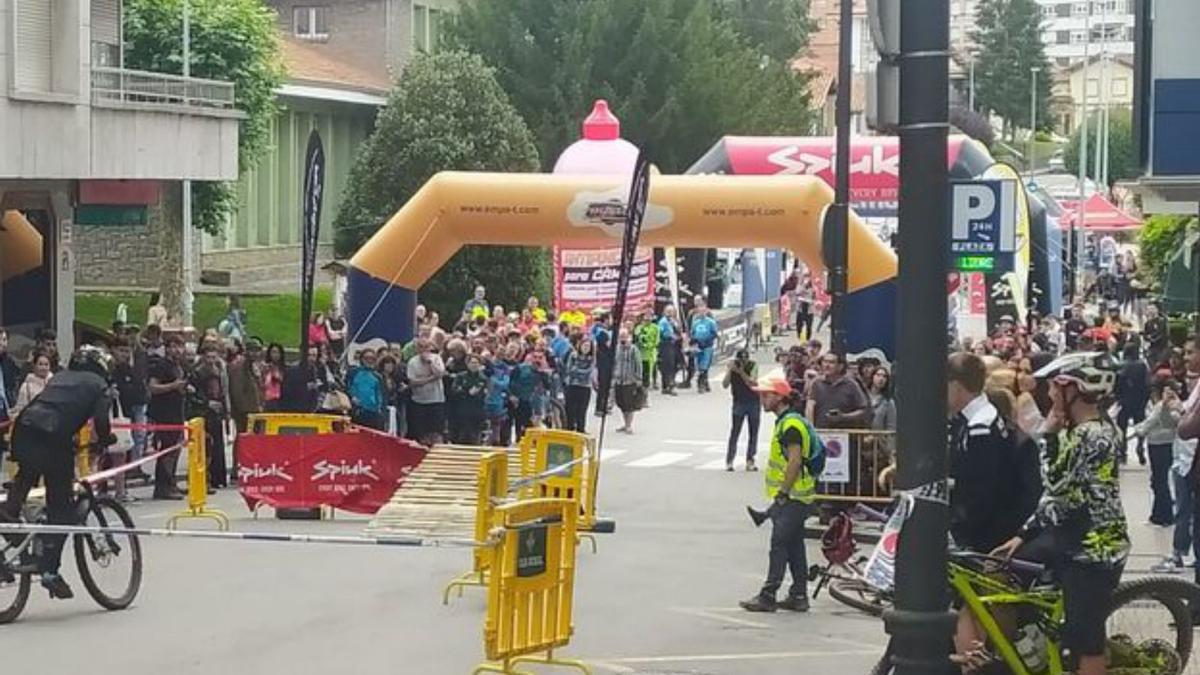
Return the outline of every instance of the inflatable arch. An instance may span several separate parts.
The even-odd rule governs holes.
[[[434,176],[351,258],[349,275],[350,325],[360,345],[374,340],[403,341],[411,336],[415,293],[463,244],[591,247],[611,245],[620,242],[629,178],[611,176],[446,172]],[[822,216],[833,199],[833,190],[819,178],[808,176],[717,176],[657,175],[652,178],[641,243],[650,246],[788,248],[814,269],[824,269],[820,248]],[[852,214],[849,230],[849,286],[859,320],[873,323],[872,330],[860,330],[851,319],[851,335],[891,336],[897,261],[894,252]],[[890,353],[891,344],[849,345],[854,352],[874,346]]]

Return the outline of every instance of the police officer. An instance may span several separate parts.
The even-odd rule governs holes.
[[[759,593],[754,597],[739,604],[743,609],[753,612],[773,612],[780,608],[801,612],[808,612],[807,583],[808,568],[805,545],[805,520],[809,517],[815,496],[816,477],[805,467],[814,447],[810,427],[798,411],[793,398],[793,391],[782,371],[765,375],[752,389],[760,394],[763,410],[777,414],[765,476],[767,496],[774,501],[770,510],[772,525],[767,579]],[[781,586],[787,569],[792,573],[792,584],[786,599],[777,602],[776,595]]]
[[[1036,461],[1018,452],[1015,431],[983,392],[987,374],[983,361],[974,354],[960,352],[949,356],[947,397],[950,419],[950,474],[953,484],[950,495],[951,509],[951,532],[957,545],[977,552],[986,553],[1013,536],[1031,512],[1040,489],[1041,478]]]
[[[30,490],[40,479],[44,479],[48,524],[67,525],[74,524],[72,505],[75,473],[73,436],[91,420],[95,426],[96,436],[104,447],[114,442],[109,419],[112,398],[110,392],[108,355],[94,347],[84,346],[71,357],[68,370],[52,377],[44,390],[20,413],[15,422],[12,440],[13,457],[19,469],[0,516],[11,523],[17,520]],[[73,591],[59,573],[62,550],[66,535],[45,535],[43,551],[39,561],[40,582],[52,598],[71,599]]]

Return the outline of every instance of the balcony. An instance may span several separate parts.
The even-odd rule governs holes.
[[[91,97],[93,105],[118,104],[133,104],[150,108],[161,107],[174,109],[189,108],[202,115],[204,110],[234,112],[234,85],[230,82],[110,67],[92,67],[91,72]]]

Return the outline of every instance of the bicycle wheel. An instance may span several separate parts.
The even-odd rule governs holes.
[[[15,573],[13,581],[0,581],[0,609],[0,624],[8,624],[17,619],[25,607],[29,597],[31,586],[31,573]]]
[[[1180,579],[1160,577],[1149,577],[1121,583],[1114,592],[1106,623],[1110,649],[1122,651],[1122,660],[1130,661],[1127,667],[1144,668],[1156,675],[1175,675],[1182,672],[1191,655],[1193,644],[1191,606],[1200,606],[1200,587]]]
[[[828,592],[833,598],[850,607],[874,616],[881,616],[886,610],[891,608],[892,600],[889,594],[875,588],[863,580],[857,579],[833,578],[828,585]]]
[[[138,593],[142,577],[142,557],[138,536],[129,534],[76,534],[74,540],[75,557],[83,583],[94,600],[103,607],[110,610],[124,609],[130,605]],[[93,500],[82,525],[93,527],[116,527],[133,528],[133,521],[124,507],[111,498],[101,497]]]

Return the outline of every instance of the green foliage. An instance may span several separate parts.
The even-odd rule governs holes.
[[[275,13],[260,0],[190,0],[190,74],[195,77],[231,81],[235,84],[235,107],[246,115],[239,128],[239,170],[251,169],[269,147],[272,120],[277,111],[275,92],[282,83],[285,73],[279,50]],[[174,74],[182,74],[182,24],[183,0],[124,0],[123,27],[126,44],[125,65],[129,68]],[[219,233],[227,215],[237,206],[233,185],[199,182],[193,186],[193,218],[195,226],[209,233]]]
[[[537,296],[547,308],[551,303],[551,268],[547,251],[539,248],[490,246],[467,246],[462,249],[419,290],[419,300],[431,311],[437,312],[444,327],[452,326],[459,319],[465,301],[471,297],[477,283],[485,286],[489,302],[494,305],[498,304],[510,311],[518,311],[525,307],[528,296]]]
[[[756,46],[771,59],[785,63],[793,59],[807,43],[807,38],[814,26],[808,17],[810,2],[806,0],[719,0],[718,15],[728,20],[736,31],[749,43]]]
[[[970,34],[979,49],[976,71],[976,96],[979,107],[985,111],[991,111],[1003,119],[1009,132],[1018,127],[1028,128],[1030,124],[1031,68],[1040,68],[1037,81],[1038,128],[1049,128],[1053,121],[1049,114],[1051,68],[1045,53],[1041,33],[1042,14],[1040,6],[1033,0],[981,0],[977,8],[976,27]]]
[[[381,110],[374,133],[362,146],[350,176],[345,197],[334,223],[338,254],[345,256],[351,254],[435,174],[447,170],[530,172],[538,169],[538,156],[531,133],[498,84],[491,69],[477,56],[456,51],[415,57],[391,93],[387,107]],[[549,288],[547,251],[535,248],[495,248],[466,246],[421,288],[420,300],[449,322],[454,320],[477,280],[488,286],[492,302],[520,302],[520,307],[531,293],[544,297]]]
[[[546,169],[569,144],[580,138],[580,124],[595,99],[604,97],[621,120],[624,137],[646,149],[654,162],[665,173],[682,172],[723,135],[731,134],[781,134],[810,132],[814,120],[803,78],[791,69],[787,58],[777,58],[801,41],[808,28],[794,18],[804,2],[723,0],[560,0],[550,4],[539,0],[466,0],[449,29],[448,40],[481,56],[497,70],[497,77],[533,131]]]
[[[1160,283],[1164,281],[1168,265],[1178,250],[1184,245],[1189,229],[1195,229],[1195,221],[1187,216],[1156,215],[1147,219],[1138,235],[1139,258],[1142,263],[1141,272],[1153,283]]]
[[[299,346],[300,299],[298,294],[241,296],[241,303],[247,314],[247,328],[250,335],[260,337],[265,343],[278,342],[288,348],[295,348]],[[117,305],[126,303],[128,319],[132,323],[144,325],[150,296],[146,293],[130,292],[115,293],[81,292],[75,295],[76,317],[79,321],[107,330],[116,316]],[[216,327],[226,313],[226,295],[213,293],[202,293],[195,296],[195,325],[200,329]],[[327,286],[315,290],[314,309],[323,311],[331,306],[332,293]]]
[[[1118,181],[1137,179],[1142,173],[1135,153],[1131,113],[1128,109],[1112,108],[1109,112],[1109,133],[1108,138],[1109,168],[1108,175],[1110,187]],[[1095,170],[1096,130],[1100,124],[1101,117],[1100,113],[1093,113],[1089,118],[1088,162],[1085,170],[1088,177],[1096,180]],[[1064,163],[1067,171],[1078,176],[1080,148],[1080,136],[1081,128],[1077,128],[1072,137],[1064,153]]]

